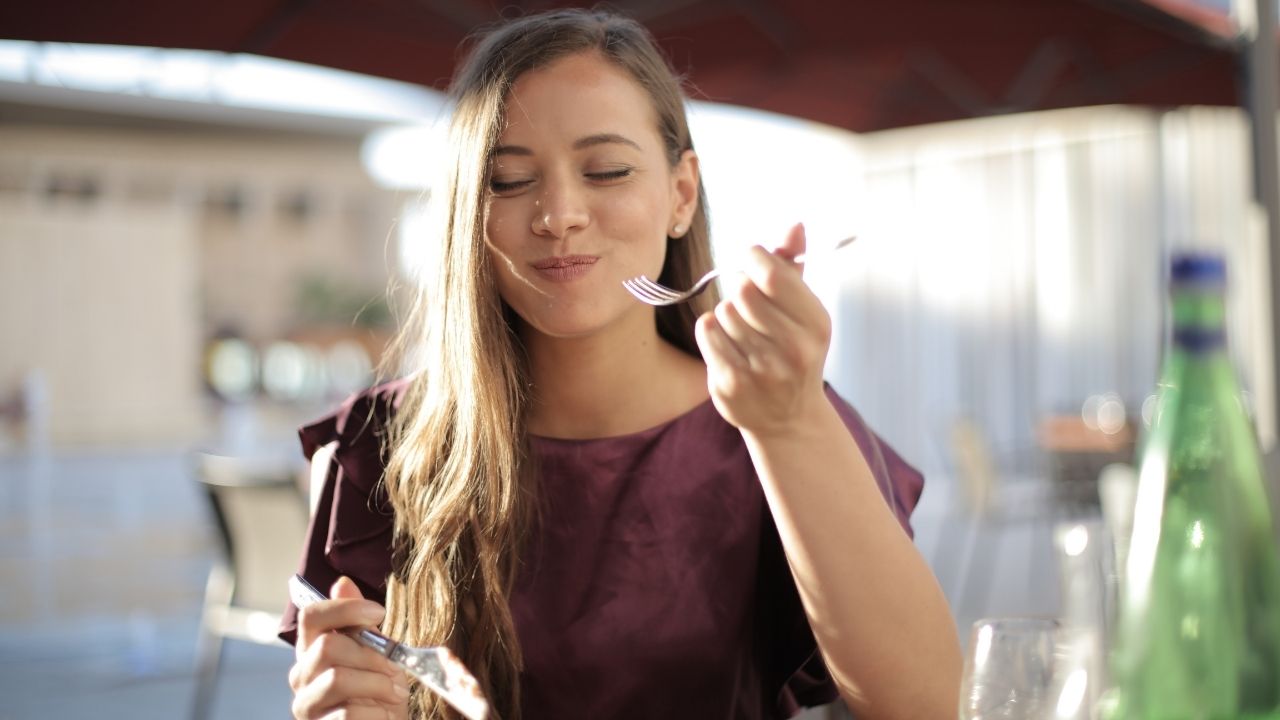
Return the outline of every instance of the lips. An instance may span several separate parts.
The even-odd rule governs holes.
[[[599,260],[599,256],[579,255],[571,255],[573,256],[556,257],[552,257],[533,262],[532,264],[537,270],[559,269],[582,265],[592,265]]]
[[[575,279],[587,273],[600,258],[596,256],[586,255],[573,255],[569,256],[551,257],[532,262],[531,266],[541,275],[551,280],[559,282]]]

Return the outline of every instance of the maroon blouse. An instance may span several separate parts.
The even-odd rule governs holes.
[[[800,708],[832,702],[837,696],[805,616],[770,513],[742,437],[708,401],[667,423],[628,436],[587,440],[532,439],[543,506],[539,527],[529,544],[510,601],[525,661],[521,684],[524,718],[787,718]],[[392,513],[379,480],[385,467],[379,449],[386,424],[408,385],[403,379],[350,398],[339,411],[299,430],[306,457],[334,439],[339,443],[303,551],[300,571],[317,587],[326,589],[342,574],[352,578],[366,596],[382,602],[391,565]],[[904,529],[921,493],[924,479],[868,428],[854,410],[828,386],[827,393],[859,445]],[[294,642],[297,610],[288,606],[280,637]]]

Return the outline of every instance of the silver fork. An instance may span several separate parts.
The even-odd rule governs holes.
[[[684,302],[700,294],[720,275],[733,269],[715,268],[705,274],[687,290],[680,291],[667,287],[652,280],[643,275],[622,281],[624,288],[640,301],[655,306],[666,306]],[[850,244],[856,239],[856,235],[840,240],[826,252],[837,250]],[[793,258],[793,262],[804,262],[811,253],[804,253]]]

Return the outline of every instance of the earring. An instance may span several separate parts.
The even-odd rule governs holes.
[[[678,224],[672,228],[672,237],[677,238],[682,237],[685,232],[685,226]]]

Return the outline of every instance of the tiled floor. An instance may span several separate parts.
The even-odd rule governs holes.
[[[97,718],[168,719],[189,716],[192,702],[194,653],[204,581],[214,553],[211,525],[184,451],[65,453],[42,460],[0,455],[0,699],[0,720]],[[934,478],[915,519],[918,546],[935,562],[963,626],[980,614],[1056,613],[1057,584],[1049,543],[1050,522],[976,524],[946,520],[950,505],[946,481]],[[287,648],[228,642],[213,717],[247,720],[288,718],[289,694],[285,679],[292,652]],[[973,556],[986,563],[979,593],[965,592],[955,575],[956,549],[967,543],[975,527],[986,532],[974,537]]]

